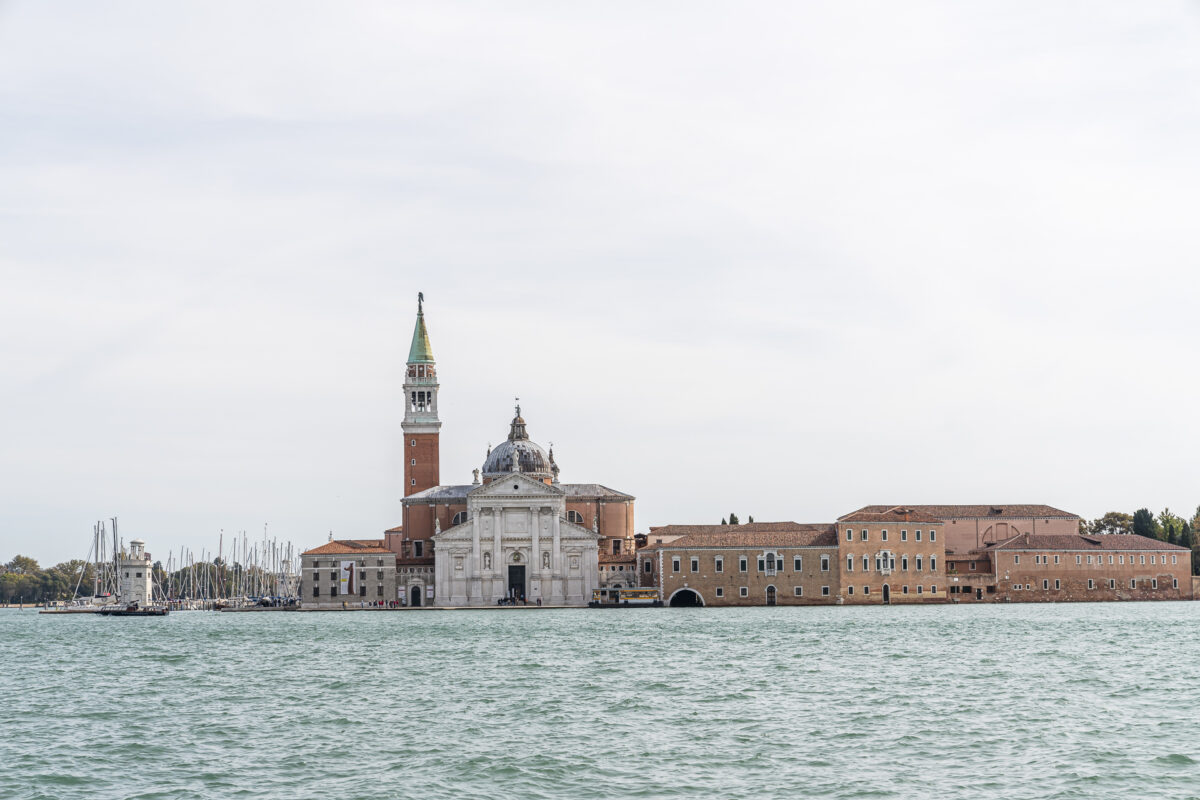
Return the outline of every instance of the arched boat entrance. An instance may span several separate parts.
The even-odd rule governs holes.
[[[698,593],[693,590],[684,588],[677,590],[670,598],[668,604],[671,607],[700,607],[704,606],[703,600]]]
[[[766,590],[766,605],[771,606],[776,605],[777,591],[775,585],[769,585]]]
[[[882,588],[882,592],[883,604],[887,605],[890,604],[890,588],[888,584],[884,584]]]
[[[410,592],[410,607],[417,607],[421,606],[421,586],[412,586]]]

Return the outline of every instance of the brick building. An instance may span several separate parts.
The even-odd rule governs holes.
[[[398,602],[395,554],[383,546],[383,540],[331,540],[325,544],[301,553],[301,602],[304,607],[329,608],[340,608],[344,605],[388,605]]]
[[[1193,599],[1189,548],[1135,535],[1032,535],[1022,534],[966,553],[952,555],[948,564],[951,599],[960,602],[998,601],[1003,602],[1052,602]]]
[[[838,549],[835,528],[829,524],[807,525],[789,522],[736,525],[673,525],[653,530],[648,545],[637,553],[641,585],[658,587],[665,605],[677,606],[700,605],[806,605],[835,603],[839,584]]]
[[[947,595],[944,524],[938,517],[906,507],[885,507],[875,506],[846,515],[838,519],[838,542],[841,571],[841,600],[851,604],[928,602],[945,600]]]
[[[913,512],[933,516],[944,523],[944,548],[947,553],[963,553],[1006,540],[1018,534],[1043,535],[1074,535],[1079,533],[1080,516],[1047,505],[1039,504],[1017,504],[1013,505],[909,505],[903,506]],[[886,511],[889,506],[865,506],[855,513],[877,513]]]

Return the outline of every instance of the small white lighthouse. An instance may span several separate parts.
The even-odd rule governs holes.
[[[126,605],[137,603],[141,608],[151,603],[153,598],[152,591],[151,556],[145,552],[145,541],[140,539],[132,539],[130,543],[130,551],[122,553],[119,563],[120,587],[118,602]]]

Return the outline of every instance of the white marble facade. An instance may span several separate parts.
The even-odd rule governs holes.
[[[598,533],[566,520],[566,494],[561,488],[512,471],[474,489],[467,494],[468,521],[434,535],[436,606],[493,606],[505,597],[525,598],[529,604],[585,606],[598,584]]]

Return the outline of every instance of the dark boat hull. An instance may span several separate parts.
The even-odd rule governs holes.
[[[148,609],[130,610],[123,609],[119,610],[101,610],[95,613],[106,616],[135,617],[160,617],[168,615],[168,609]]]

